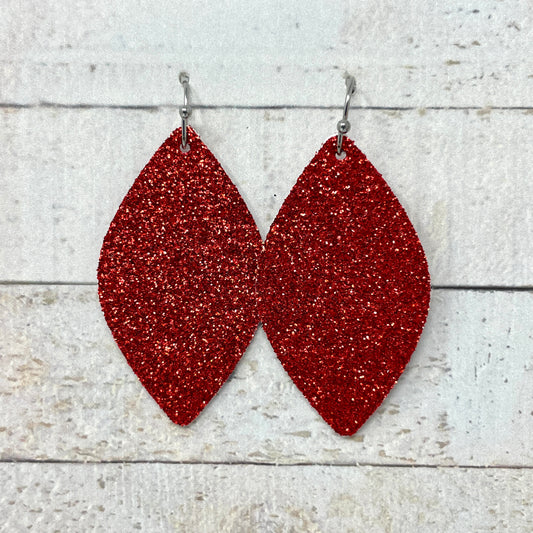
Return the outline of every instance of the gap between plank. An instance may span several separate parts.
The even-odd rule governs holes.
[[[410,464],[387,464],[366,462],[344,463],[331,463],[321,462],[315,463],[309,462],[285,463],[242,461],[238,462],[208,461],[181,461],[159,460],[107,460],[97,461],[93,460],[85,461],[68,460],[10,459],[0,459],[0,464],[54,464],[77,465],[105,465],[112,464],[131,465],[142,464],[188,465],[237,466],[286,467],[324,467],[347,468],[362,467],[385,468],[404,468],[408,469],[415,468],[438,469],[467,469],[490,470],[529,470],[533,469],[533,465],[464,465],[460,464],[454,465]]]
[[[27,109],[52,108],[61,109],[107,109],[128,110],[147,111],[152,112],[164,109],[173,109],[178,110],[181,106],[177,104],[143,105],[99,104],[67,104],[48,102],[40,102],[35,104],[0,103],[0,108]],[[532,111],[533,107],[523,106],[363,106],[351,105],[350,110],[414,111],[420,109],[442,111],[480,110],[489,109],[497,111]],[[223,104],[219,105],[192,105],[193,110],[216,110],[220,109],[231,110],[337,110],[342,106],[298,105],[240,105]]]
[[[473,291],[484,292],[488,291],[509,292],[533,292],[533,286],[529,285],[519,286],[491,285],[431,285],[432,290],[468,291]],[[0,286],[74,286],[88,286],[93,287],[97,286],[97,282],[71,281],[40,281],[18,280],[0,280]]]

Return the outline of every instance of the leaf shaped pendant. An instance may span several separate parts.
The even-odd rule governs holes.
[[[322,147],[300,177],[282,206],[268,234],[261,262],[258,286],[260,317],[269,340],[288,374],[311,404],[334,430],[343,435],[354,434],[381,403],[399,378],[417,344],[428,313],[430,289],[427,261],[415,230],[398,200],[382,177],[351,140],[345,138],[343,148],[347,155],[342,161],[336,158],[336,138],[332,137]]]
[[[157,151],[129,190],[111,224],[102,247],[98,271],[99,297],[106,320],[120,349],[144,386],[173,422],[186,425],[196,417],[229,377],[253,336],[258,323],[256,283],[259,259],[263,246],[257,227],[241,196],[216,159],[190,126],[187,130],[190,148],[187,153],[180,150],[181,128],[175,130]]]

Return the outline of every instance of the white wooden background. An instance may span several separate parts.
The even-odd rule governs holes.
[[[533,44],[531,0],[412,2],[377,0],[229,1],[3,0],[0,15],[0,321],[0,531],[20,531],[353,532],[533,531],[533,465],[533,235],[532,196]],[[184,69],[190,71],[195,111],[191,122],[237,184],[264,236],[291,186],[322,142],[334,133],[344,95],[343,72],[356,74],[359,89],[351,113],[352,137],[389,182],[407,210],[427,251],[433,284],[431,313],[423,337],[403,377],[378,411],[353,438],[338,437],[307,404],[282,369],[261,329],[228,384],[189,428],[173,426],[144,391],[113,342],[98,306],[94,272],[103,235],[123,196],[150,156],[179,122],[177,108],[182,99],[177,74]]]

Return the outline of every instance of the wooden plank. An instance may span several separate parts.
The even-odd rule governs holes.
[[[133,464],[68,465],[54,464],[1,464],[0,469],[3,482],[0,503],[4,531],[20,531],[31,528],[41,531],[181,531],[205,533],[287,531],[304,533],[338,531],[447,533],[462,533],[498,531],[530,532],[533,527],[531,504],[533,497],[533,470],[344,467],[310,466],[296,468],[264,466]]]
[[[360,84],[356,103],[365,106],[531,106],[531,76],[533,48],[529,0],[486,3],[469,2],[453,5],[415,0],[408,2],[357,0],[325,3],[319,0],[271,5],[266,2],[243,0],[221,1],[206,7],[204,2],[159,2],[148,9],[140,3],[94,0],[89,7],[82,2],[71,2],[67,5],[48,0],[21,10],[19,0],[5,0],[0,25],[0,103],[34,104],[44,101],[66,104],[156,105],[179,103],[178,72],[186,68],[192,75],[196,102],[209,105],[340,105],[343,97],[342,73],[347,70],[356,75]]]
[[[296,389],[279,363],[261,329],[231,378],[196,421],[186,428],[172,424],[141,386],[115,345],[100,312],[95,287],[11,287],[1,288],[0,320],[2,324],[0,382],[3,410],[0,432],[0,457],[6,460],[129,460],[214,462],[375,464],[488,465],[533,466],[532,340],[523,333],[533,331],[531,292],[433,291],[430,318],[419,346],[402,378],[378,411],[354,437],[339,437],[327,426]]]
[[[528,149],[532,117],[523,111],[413,111],[393,112],[365,110],[354,112],[352,137],[389,182],[406,209],[418,231],[427,254],[434,285],[533,285],[533,224],[529,200],[533,194],[533,181],[526,179],[533,164],[533,152]],[[178,122],[173,110],[145,111],[98,109],[9,109],[1,111],[0,149],[3,164],[0,173],[0,220],[5,236],[0,242],[0,279],[11,280],[95,282],[99,250],[105,232],[126,191],[149,158]],[[196,111],[192,123],[236,183],[264,235],[290,189],[315,152],[334,131],[338,112],[325,110],[224,110]]]

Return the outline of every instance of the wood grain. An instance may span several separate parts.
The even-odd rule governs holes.
[[[197,533],[297,532],[304,533],[333,532],[377,532],[464,533],[497,531],[530,532],[532,527],[533,471],[466,469],[346,467],[309,466],[299,467],[188,465],[147,464],[121,465],[1,464],[0,471],[3,481],[0,503],[3,519],[2,531],[21,531],[30,528],[40,531],[175,531]]]
[[[533,374],[531,365],[532,339],[523,333],[533,331],[532,293],[507,292],[434,291],[429,321],[419,346],[402,378],[377,412],[354,437],[341,438],[328,427],[297,390],[279,364],[263,332],[259,332],[231,378],[196,421],[186,428],[173,425],[141,386],[114,343],[101,314],[94,287],[25,287],[2,287],[0,294],[0,319],[4,330],[1,349],[0,390],[4,412],[0,434],[0,456],[6,460],[153,461],[284,463],[483,465],[533,466],[531,439],[533,433],[532,400]]]
[[[411,217],[427,253],[433,285],[481,285],[516,286],[533,285],[533,222],[529,199],[533,196],[533,181],[527,178],[533,165],[533,152],[528,150],[532,115],[524,111],[391,111],[354,110],[352,137],[390,184]],[[3,163],[0,173],[0,220],[5,236],[0,242],[0,279],[27,281],[95,282],[98,253],[106,230],[122,199],[144,165],[178,122],[176,111],[163,109],[155,111],[96,109],[9,109],[1,111],[0,150]],[[196,110],[192,123],[238,187],[264,236],[297,177],[323,142],[334,133],[338,112],[325,110]]]
[[[150,9],[143,5],[101,0],[60,3],[50,0],[32,3],[31,9],[21,9],[18,0],[6,0],[0,25],[0,102],[34,105],[44,101],[72,105],[175,105],[180,94],[177,74],[183,69],[190,71],[195,103],[210,105],[268,106],[293,105],[341,106],[344,92],[341,76],[346,70],[356,75],[360,87],[354,104],[366,106],[406,107],[433,106],[530,106],[533,47],[530,1],[438,3],[421,0],[406,2],[363,0],[342,1],[270,2],[243,0],[172,2],[168,0],[150,4]]]
[[[0,27],[0,388],[2,418],[0,422],[0,531],[56,531],[319,532],[448,532],[531,531],[533,444],[532,299],[533,275],[532,154],[533,32],[530,1],[452,2],[349,0],[274,2],[255,0],[120,2],[112,0],[31,1],[3,0]],[[228,384],[195,423],[184,429],[171,424],[141,387],[112,340],[99,310],[95,286],[68,285],[93,282],[102,237],[124,194],[147,161],[179,121],[177,109],[183,97],[177,76],[182,69],[192,74],[193,125],[235,182],[264,235],[293,183],[324,140],[334,134],[344,95],[343,73],[355,74],[359,86],[351,109],[352,137],[388,181],[411,217],[428,255],[433,285],[471,290],[433,290],[430,319],[411,364],[385,403],[354,438],[339,438],[312,410],[284,373],[261,329]],[[106,461],[148,461],[140,464],[110,464]],[[493,293],[474,288],[499,286]]]

